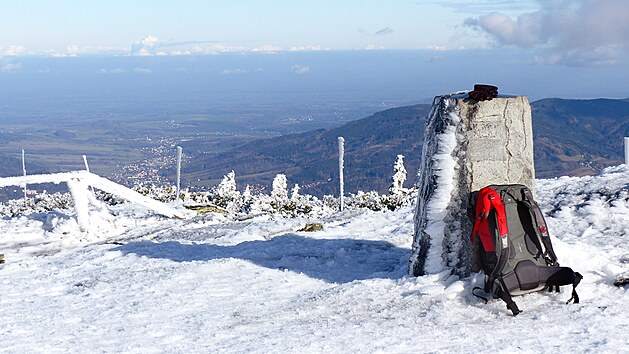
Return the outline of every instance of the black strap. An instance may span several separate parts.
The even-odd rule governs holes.
[[[580,299],[575,289],[583,278],[581,274],[572,270],[570,267],[540,267],[540,279],[545,281],[546,285],[551,289],[555,286],[558,290],[558,286],[573,285],[572,296],[566,303],[573,302],[578,305]]]
[[[512,312],[513,316],[514,316],[518,315],[521,311],[513,300],[506,287],[503,280],[501,278],[499,281],[499,285],[497,291],[497,296],[503,300],[506,304],[508,309]]]
[[[550,238],[545,220],[538,206],[533,197],[532,193],[529,188],[524,187],[523,192],[525,196],[528,203],[525,203],[530,210],[537,227],[534,227],[536,233],[538,237],[542,242],[545,249],[544,255],[548,265],[557,265],[557,257],[554,251]]]
[[[568,304],[574,300],[574,304],[578,304],[580,300],[578,295],[576,291],[576,287],[580,282],[583,278],[583,277],[580,273],[576,272],[575,273],[575,279],[573,285],[572,297],[565,303]]]
[[[489,274],[487,282],[485,284],[485,292],[490,293],[492,290],[493,284],[494,282],[502,272],[509,258],[509,246],[501,250],[498,262],[496,266],[493,271]]]
[[[493,221],[496,226],[493,231],[494,233],[495,247],[500,248],[500,252],[498,256],[498,261],[495,267],[492,271],[488,276],[488,280],[485,284],[485,292],[489,293],[492,291],[493,283],[503,271],[510,256],[510,250],[509,243],[510,241],[508,233],[503,238],[498,230],[498,226],[497,214],[494,210],[490,211],[490,215],[493,216]],[[502,194],[500,199],[504,200]]]
[[[528,232],[526,234],[535,245],[539,252],[535,255],[536,260],[541,256],[546,261],[547,265],[551,265],[552,262],[549,262],[549,256],[545,251],[547,248],[543,242],[540,231],[537,225],[537,218],[534,212],[534,208],[528,201],[524,200],[522,201],[517,201],[517,203],[525,206],[529,214],[532,223],[531,227],[534,231],[534,236],[530,236]]]
[[[478,287],[474,287],[472,290],[472,294],[476,297],[482,299],[485,303],[486,305],[488,302],[488,298],[487,298],[483,296],[478,295],[474,292],[477,290],[483,290],[483,288]]]

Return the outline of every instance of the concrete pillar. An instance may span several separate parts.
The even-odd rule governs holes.
[[[527,97],[498,97],[491,100],[478,102],[469,98],[467,94],[442,95],[435,98],[427,124],[420,168],[420,188],[415,218],[414,239],[409,271],[412,275],[433,274],[449,269],[459,275],[467,275],[478,267],[474,258],[470,238],[472,223],[468,215],[471,193],[491,184],[523,184],[534,190],[534,170],[531,110]]]
[[[505,98],[498,97],[491,100],[474,103],[458,98],[457,102],[467,141],[467,156],[463,159],[466,164],[467,183],[471,191],[476,191],[490,184],[510,184],[515,183],[524,184],[534,191],[534,179],[535,181],[533,150],[532,120],[530,107],[527,97],[520,96]]]

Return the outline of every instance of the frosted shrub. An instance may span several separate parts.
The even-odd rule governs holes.
[[[38,194],[28,200],[28,205],[25,205],[24,199],[14,199],[3,202],[0,206],[0,214],[12,217],[37,213],[41,213],[56,210],[68,209],[74,205],[73,200],[70,193],[63,193],[59,192],[50,194],[43,192]]]
[[[209,205],[223,209],[233,218],[240,219],[258,215],[289,217],[305,216],[315,218],[330,215],[339,210],[339,199],[329,195],[319,199],[313,196],[299,193],[300,189],[296,183],[292,189],[289,198],[287,178],[284,174],[278,174],[273,181],[273,188],[270,195],[259,192],[252,192],[248,185],[242,193],[237,190],[235,171],[230,171],[223,179],[221,183],[208,191],[190,191],[185,189],[180,192],[180,197],[187,207]],[[403,206],[410,205],[417,199],[417,188],[403,188],[406,176],[402,155],[398,155],[394,168],[393,180],[388,194],[381,195],[374,191],[351,194],[345,198],[346,209],[368,209],[376,211],[395,210]],[[41,193],[31,199],[28,208],[22,199],[6,201],[0,204],[0,214],[9,216],[73,208],[74,202],[69,192],[51,194]],[[170,202],[175,200],[175,186],[158,186],[139,182],[132,189],[143,195],[162,202]],[[123,203],[123,199],[98,190],[93,190],[96,197],[107,204],[112,205]]]
[[[351,194],[346,200],[346,207],[349,209],[359,209],[364,208],[376,211],[384,210],[387,208],[384,204],[381,195],[374,191],[367,192],[359,191],[358,190],[357,194]]]
[[[287,177],[283,174],[278,174],[273,181],[270,204],[272,208],[272,213],[277,213],[285,217],[296,217],[300,215],[308,215],[313,211],[313,207],[320,209],[319,201],[315,197],[299,195],[299,188],[298,184],[293,187],[290,200],[288,197],[287,184]]]
[[[271,197],[276,201],[280,202],[284,202],[288,200],[287,183],[287,177],[283,174],[278,174],[273,180]]]
[[[209,197],[209,201],[213,204],[233,213],[240,213],[245,204],[244,199],[241,193],[237,191],[237,188],[235,172],[232,170],[225,176],[219,185],[211,190]]]
[[[339,208],[339,199],[338,199],[331,195],[325,195],[323,198],[323,205],[328,208],[335,210],[338,210]]]
[[[298,184],[295,184],[292,190],[291,191],[291,200],[295,200],[299,199],[300,196],[299,193],[300,188]]]
[[[235,173],[232,169],[227,175],[226,174],[220,184],[217,187],[215,193],[221,197],[228,198],[232,198],[236,196],[237,192],[237,187],[235,177]]]
[[[170,201],[175,199],[176,188],[172,186],[157,186],[153,184],[145,184],[140,182],[133,185],[132,189],[139,193],[143,195],[159,201],[165,202]]]

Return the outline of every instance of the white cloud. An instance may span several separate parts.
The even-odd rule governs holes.
[[[133,43],[131,49],[131,54],[135,55],[142,56],[154,55],[161,47],[162,43],[157,37],[152,35],[148,35],[141,40]]]
[[[315,46],[310,45],[308,46],[294,46],[289,49],[289,51],[313,51],[330,50],[328,49],[324,49],[319,45],[313,45]]]
[[[294,73],[299,74],[305,74],[311,71],[309,66],[295,65],[294,65],[291,67],[291,71]]]
[[[472,14],[487,13],[498,11],[518,11],[518,12],[535,10],[538,8],[533,1],[529,0],[485,0],[481,1],[475,0],[432,0],[431,2],[438,5],[450,8],[459,13],[468,13]],[[424,0],[414,2],[418,5],[424,5],[428,1]]]
[[[425,48],[428,49],[435,51],[443,51],[448,50],[448,48],[444,46],[436,45],[430,45]]]
[[[54,56],[74,56],[94,54],[120,54],[124,53],[129,49],[104,46],[87,46],[71,45],[67,45],[65,51],[66,52],[50,52],[47,54]]]
[[[263,46],[251,49],[252,52],[267,52],[271,53],[272,52],[279,52],[283,50],[281,47],[270,45],[265,45]]]
[[[66,47],[66,52],[70,55],[77,55],[81,53],[81,48],[77,45],[71,45]]]
[[[22,46],[16,45],[11,45],[7,46],[0,46],[0,56],[16,56],[26,54],[26,50],[27,49]]]
[[[143,74],[151,74],[152,72],[152,70],[150,69],[139,67],[137,67],[132,70],[136,73]]]
[[[190,49],[190,54],[211,54],[224,53],[237,52],[248,51],[249,49],[243,47],[237,46],[231,46],[222,44],[204,45],[200,45],[196,44],[198,45],[193,45]]]
[[[384,47],[374,44],[369,44],[363,49],[368,50],[375,50],[384,49]]]
[[[519,15],[515,20],[505,14],[496,12],[466,20],[464,24],[485,32],[500,46],[512,46],[524,48],[534,48],[538,50],[537,61],[555,64],[574,65],[605,65],[614,64],[627,55],[629,48],[629,0],[557,0],[540,2],[541,10]]]

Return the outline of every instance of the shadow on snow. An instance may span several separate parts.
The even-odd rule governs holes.
[[[389,242],[351,239],[314,239],[291,234],[287,234],[265,241],[250,241],[228,246],[205,244],[185,244],[175,241],[157,243],[148,241],[131,243],[112,249],[115,251],[153,258],[167,259],[178,262],[205,261],[233,258],[247,260],[264,267],[275,269],[288,270],[333,283],[343,283],[358,280],[381,278],[399,278],[405,275],[409,253],[408,249],[398,248]]]

